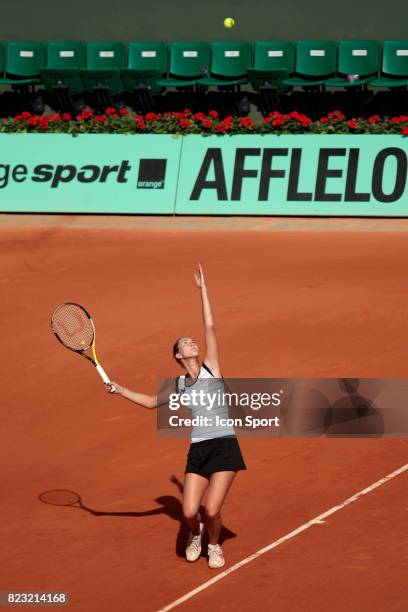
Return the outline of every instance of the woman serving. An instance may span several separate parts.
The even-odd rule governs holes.
[[[202,537],[205,526],[208,531],[208,563],[210,568],[220,568],[226,563],[219,542],[219,538],[222,525],[221,509],[237,472],[246,468],[234,429],[228,426],[216,425],[216,421],[225,422],[228,415],[228,407],[222,402],[215,405],[206,400],[206,392],[194,396],[200,398],[200,403],[191,402],[189,406],[193,417],[211,415],[211,426],[193,426],[191,443],[187,457],[183,493],[183,519],[190,529],[186,555],[187,561],[196,561],[200,557]],[[201,363],[197,342],[191,337],[180,337],[173,346],[173,356],[185,371],[176,381],[177,393],[191,396],[191,391],[222,391],[224,387],[219,361],[218,346],[208,294],[202,268],[200,264],[194,278],[200,291],[205,334],[205,356]],[[108,388],[109,392],[121,395],[131,401],[149,409],[157,408],[157,397],[134,392],[116,383],[112,383]],[[205,525],[199,513],[200,505],[205,493]],[[215,415],[222,417],[215,420]]]

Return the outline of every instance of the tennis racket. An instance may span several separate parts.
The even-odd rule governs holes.
[[[95,328],[92,320],[88,312],[81,305],[71,302],[67,302],[62,304],[55,309],[51,318],[51,328],[58,340],[67,348],[81,355],[87,359],[95,366],[98,373],[105,384],[110,385],[111,381],[97,359],[95,344]],[[91,348],[91,356],[85,353]]]

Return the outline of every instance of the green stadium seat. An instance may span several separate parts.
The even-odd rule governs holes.
[[[190,88],[195,86],[204,76],[208,72],[210,56],[209,45],[205,42],[171,42],[170,51],[169,76],[156,82],[159,87]]]
[[[309,89],[324,88],[327,80],[336,73],[336,65],[337,47],[335,42],[318,40],[314,41],[303,40],[298,42],[296,48],[296,55],[295,76],[288,79],[284,80],[284,84],[292,87],[301,87],[306,90]]]
[[[370,87],[387,88],[391,89],[398,88],[406,88],[408,85],[408,40],[399,41],[397,40],[388,40],[383,42],[382,65],[381,74],[379,78],[374,78],[370,83]]]
[[[254,58],[253,67],[247,68],[248,77],[254,90],[257,91],[266,86],[284,90],[288,88],[283,85],[283,79],[287,78],[292,74],[294,69],[295,51],[293,43],[286,41],[257,41],[254,47]]]
[[[92,92],[99,89],[107,90],[112,95],[120,93],[124,90],[120,72],[125,66],[125,50],[122,42],[88,42],[86,45],[86,68],[81,69],[80,73],[87,91]]]
[[[40,70],[45,65],[45,49],[42,43],[32,42],[7,42],[6,49],[5,77],[0,79],[0,85],[11,85],[16,88],[23,86],[34,86],[41,83]]]
[[[283,81],[292,75],[294,69],[295,49],[292,42],[284,41],[257,41],[254,47],[254,56],[253,67],[247,68],[247,75],[252,87],[259,95],[256,101],[259,109],[264,115],[270,112],[281,108],[282,95],[292,90],[289,86],[284,85]]]
[[[121,70],[122,79],[126,90],[133,93],[136,89],[144,88],[149,90],[152,94],[161,92],[162,88],[157,85],[157,81],[167,73],[167,56],[168,52],[166,44],[161,42],[130,42],[128,45],[128,67]]]
[[[85,46],[79,42],[51,42],[47,44],[46,63],[46,68],[41,68],[40,72],[44,83],[49,92],[59,88],[66,88],[71,94],[80,93],[84,88],[79,71],[86,66]]]
[[[326,86],[334,88],[356,88],[368,85],[373,78],[377,75],[379,67],[379,46],[377,41],[369,40],[344,40],[339,42],[338,51],[338,76],[331,78],[326,81]],[[348,80],[348,76],[353,78]]]
[[[214,42],[211,46],[211,76],[204,78],[200,84],[206,86],[229,87],[248,83],[247,70],[251,65],[251,44],[246,41],[241,42]]]

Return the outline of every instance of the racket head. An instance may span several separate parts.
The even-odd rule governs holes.
[[[61,489],[56,489],[43,492],[39,496],[40,501],[51,505],[66,506],[73,506],[82,505],[81,499],[79,495],[73,491],[69,490]]]
[[[52,314],[51,319],[51,328],[58,340],[67,348],[76,352],[82,352],[88,349],[93,345],[95,336],[95,329],[91,318],[88,312],[79,304],[72,302],[65,302],[57,307]]]

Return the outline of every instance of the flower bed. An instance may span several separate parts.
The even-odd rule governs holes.
[[[67,113],[63,114],[56,113],[40,115],[34,115],[27,112],[0,121],[0,133],[66,133],[74,135],[85,133],[103,133],[130,134],[134,133],[171,134],[231,135],[236,134],[400,134],[408,137],[408,115],[393,117],[374,115],[367,118],[358,117],[349,119],[340,111],[334,111],[315,121],[296,111],[284,114],[274,111],[261,121],[256,123],[250,117],[238,117],[228,116],[221,119],[216,111],[205,113],[192,113],[188,108],[181,112],[176,112],[159,114],[149,113],[144,116],[131,113],[125,108],[118,110],[108,107],[103,114],[94,113],[91,109],[86,109],[74,117]]]

